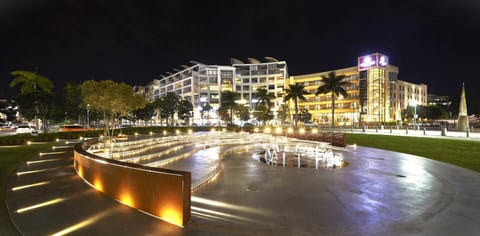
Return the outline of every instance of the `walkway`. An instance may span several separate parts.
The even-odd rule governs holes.
[[[174,226],[125,206],[95,191],[75,174],[72,164],[72,147],[63,146],[41,156],[36,156],[19,168],[17,174],[9,180],[6,200],[12,220],[22,235],[68,234],[73,235],[288,235],[319,235],[323,234],[350,235],[477,235],[480,231],[480,184],[480,173],[416,156],[375,149],[351,146],[336,151],[350,164],[342,169],[321,169],[272,166],[259,162],[252,158],[252,154],[261,150],[252,148],[242,152],[236,152],[221,159],[222,170],[216,179],[200,188],[192,194],[192,223],[183,228]],[[187,159],[171,165],[179,168],[197,168]],[[220,164],[211,158],[211,166]],[[208,149],[198,155],[202,156]]]

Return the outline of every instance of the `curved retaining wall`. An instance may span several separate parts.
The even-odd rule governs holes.
[[[191,173],[187,172],[149,167],[103,158],[92,154],[85,151],[89,144],[96,142],[96,140],[90,140],[79,144],[75,147],[74,156],[74,167],[77,172],[85,181],[98,190],[124,204],[145,212],[168,222],[179,226],[183,226],[190,222],[191,216]]]

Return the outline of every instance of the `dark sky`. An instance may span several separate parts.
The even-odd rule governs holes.
[[[480,112],[480,76],[478,72],[480,65],[480,1],[476,0],[394,0],[380,0],[360,1],[348,0],[320,1],[246,0],[240,1],[116,0],[0,0],[0,77],[2,82],[0,94],[15,94],[19,90],[7,88],[12,78],[9,72],[16,69],[33,70],[38,67],[38,73],[47,76],[55,83],[57,92],[63,87],[64,81],[100,80],[107,79],[125,82],[132,85],[144,85],[158,76],[192,60],[213,64],[228,64],[230,56],[243,60],[250,56],[262,60],[265,55],[288,61],[290,75],[319,72],[356,65],[357,57],[367,53],[379,52],[389,55],[390,63],[400,67],[400,79],[413,82],[429,84],[429,92],[441,95],[449,95],[454,101],[459,99],[462,80],[466,83],[470,111]]]

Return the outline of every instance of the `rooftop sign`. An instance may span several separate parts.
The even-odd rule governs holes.
[[[384,68],[387,67],[388,63],[388,57],[384,55],[377,53],[373,53],[375,54],[371,54],[363,56],[358,58],[358,71],[365,70],[375,67],[380,67]]]

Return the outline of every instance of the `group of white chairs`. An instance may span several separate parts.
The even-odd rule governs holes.
[[[301,168],[301,163],[300,163],[302,156],[306,157],[313,157],[315,162],[315,167],[317,170],[320,166],[324,166],[328,168],[332,168],[341,167],[343,163],[343,159],[340,155],[335,154],[331,148],[319,148],[318,146],[312,147],[306,145],[302,146],[298,144],[294,147],[294,152],[297,157],[297,167]],[[267,164],[277,164],[280,158],[279,156],[281,152],[282,158],[282,163],[284,167],[287,164],[285,163],[286,153],[290,153],[290,149],[288,145],[285,145],[282,153],[278,144],[273,144],[275,145],[270,145],[265,148],[264,158]]]

